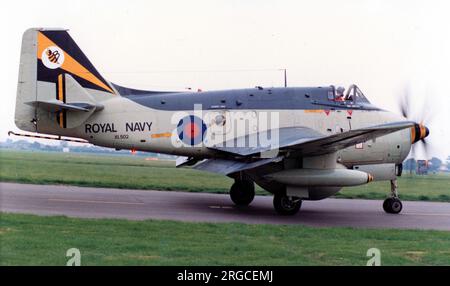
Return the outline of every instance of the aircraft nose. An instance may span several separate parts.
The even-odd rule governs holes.
[[[425,137],[429,136],[430,132],[428,127],[424,127],[425,129],[425,134],[424,138],[427,138]]]

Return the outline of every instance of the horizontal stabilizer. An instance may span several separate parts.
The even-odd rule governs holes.
[[[26,105],[34,107],[39,112],[50,112],[55,119],[61,128],[74,128],[79,126],[85,122],[93,113],[101,110],[105,107],[96,101],[87,90],[80,85],[70,74],[62,74],[58,77],[58,81],[56,84],[56,98],[37,99],[32,101],[24,102]]]
[[[69,104],[56,99],[51,99],[53,100],[41,101],[32,101],[24,103],[34,107],[39,108],[46,110],[50,112],[56,112],[65,110],[70,111],[75,111],[88,112],[92,110],[96,109],[101,106],[94,105],[90,103],[86,103],[82,102],[78,103],[73,102]]]

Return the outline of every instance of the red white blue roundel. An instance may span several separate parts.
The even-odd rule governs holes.
[[[177,133],[180,140],[182,140],[185,144],[193,146],[199,144],[203,141],[207,128],[202,119],[194,115],[190,115],[185,117],[180,120],[177,126]]]

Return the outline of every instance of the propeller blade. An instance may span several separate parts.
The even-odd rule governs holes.
[[[428,158],[429,150],[429,143],[428,145],[427,140],[423,139],[420,140],[423,147],[424,152],[425,156],[425,159],[428,160],[429,156]]]
[[[411,147],[410,153],[410,157],[414,159],[415,161],[416,157],[415,159],[415,153],[416,149],[415,151],[417,145],[415,144],[414,143]]]
[[[432,107],[433,102],[429,100],[431,97],[432,92],[427,89],[423,102],[420,103],[412,101],[419,99],[413,97],[409,86],[407,85],[404,89],[402,94],[399,97],[399,108],[402,115],[409,120],[416,122],[422,126],[426,127],[427,132],[425,137],[428,136],[431,123],[435,117],[435,112],[433,112],[434,108]],[[420,158],[423,154],[427,160],[430,151],[430,141],[425,140],[425,138],[421,138],[419,143],[417,142],[411,146],[410,157],[417,161],[417,154]],[[412,107],[420,107],[420,111]]]
[[[401,113],[405,118],[409,118],[409,111],[408,104],[406,99],[402,99],[402,101],[400,103],[400,109]]]
[[[403,92],[402,96],[400,97],[399,104],[400,110],[403,117],[410,119],[410,104],[409,99],[410,95],[409,88],[406,87]]]
[[[435,116],[435,112],[433,112],[434,108],[431,105],[430,101],[426,100],[422,103],[420,111],[420,124],[424,125],[425,126],[429,126],[433,120],[433,119]]]

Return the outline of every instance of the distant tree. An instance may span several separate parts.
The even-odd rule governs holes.
[[[34,141],[31,145],[31,149],[36,150],[42,149],[41,148],[41,144],[38,142]]]
[[[429,160],[429,168],[428,166],[429,171],[434,172],[440,171],[439,170],[442,164],[442,161],[439,159],[433,156],[431,160]]]
[[[415,170],[416,168],[416,161],[412,158],[405,160],[403,164],[403,169],[406,170],[410,171],[411,172]]]

